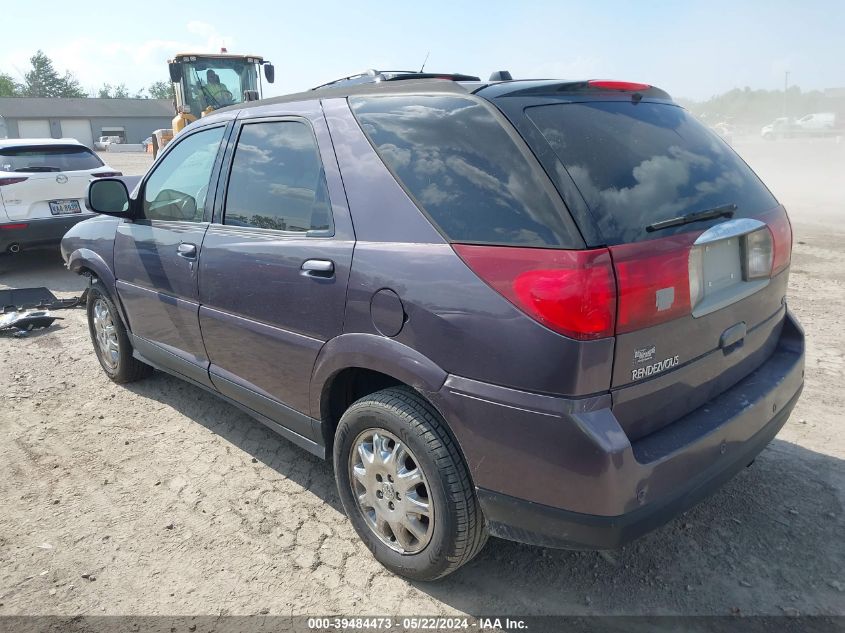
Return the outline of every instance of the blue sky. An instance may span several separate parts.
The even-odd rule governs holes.
[[[74,3],[47,1],[5,13],[0,40],[0,70],[20,79],[28,66],[28,57],[39,47],[52,57],[58,68],[72,70],[87,90],[108,82],[136,89],[166,77],[166,58],[178,51],[212,52],[224,44],[230,52],[262,54],[276,64],[276,81],[269,94],[292,92],[368,68],[418,68],[430,50],[427,70],[464,72],[485,78],[495,69],[509,69],[515,77],[606,78],[644,81],[664,88],[675,96],[702,99],[734,87],[781,88],[788,69],[791,83],[809,89],[845,86],[845,1],[740,2],[702,1],[674,2],[497,2],[342,2],[314,0],[307,2],[159,1]]]

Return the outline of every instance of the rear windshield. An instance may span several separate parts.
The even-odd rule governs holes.
[[[582,194],[606,242],[610,244],[627,243],[708,226],[700,223],[649,233],[645,227],[658,221],[733,204],[737,206],[734,217],[752,216],[776,206],[777,202],[748,166],[720,139],[678,106],[648,102],[610,101],[558,104],[529,107],[524,112],[544,136]]]
[[[80,146],[51,146],[33,146],[5,148],[0,149],[0,171],[23,172],[48,172],[90,170],[103,166],[103,162],[88,148]]]
[[[488,108],[472,99],[447,95],[350,98],[349,102],[364,131],[385,163],[393,172],[425,213],[449,240],[459,242],[551,247],[556,246],[572,247],[580,243],[577,230],[560,202],[555,203],[552,197],[556,195],[542,172],[530,164],[528,154],[521,150]]]

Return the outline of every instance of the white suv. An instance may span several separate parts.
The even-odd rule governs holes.
[[[103,163],[94,152],[74,139],[0,139],[0,253],[10,252],[14,253],[25,247],[58,244],[66,231],[78,222],[94,215],[85,205],[88,184],[92,178],[122,175]]]

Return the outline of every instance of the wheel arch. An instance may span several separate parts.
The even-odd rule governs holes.
[[[105,290],[120,312],[120,316],[125,326],[129,331],[129,322],[123,305],[117,293],[115,276],[108,264],[99,253],[87,248],[79,248],[70,254],[67,261],[67,268],[72,272],[82,275],[88,273],[101,282]]]
[[[395,340],[373,334],[345,334],[330,340],[321,350],[316,360],[311,380],[310,401],[312,417],[320,421],[327,450],[331,450],[334,433],[341,415],[355,400],[390,386],[407,386],[412,388],[437,409],[430,395],[435,393],[442,387],[448,375],[446,371],[419,352]]]

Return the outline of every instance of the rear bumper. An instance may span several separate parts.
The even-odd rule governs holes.
[[[712,493],[754,459],[785,424],[803,388],[804,360],[804,333],[788,312],[773,355],[737,384],[693,412],[661,430],[632,443],[611,413],[609,397],[569,400],[506,390],[450,377],[435,400],[450,423],[465,454],[490,533],[495,536],[543,546],[582,549],[615,548],[663,524]]]
[[[479,488],[478,495],[491,534],[502,538],[544,546],[572,549],[610,549],[619,547],[666,523],[714,492],[751,462],[783,427],[800,395],[801,387],[792,400],[754,436],[748,440],[728,459],[718,460],[707,470],[691,478],[673,495],[622,515],[610,517],[577,513],[524,500]]]
[[[59,243],[66,232],[77,223],[95,217],[89,213],[69,215],[18,221],[5,223],[0,223],[0,253],[8,251],[10,246],[16,244],[23,248],[39,246],[45,246]],[[25,224],[25,228],[17,228],[11,229],[3,227]]]

